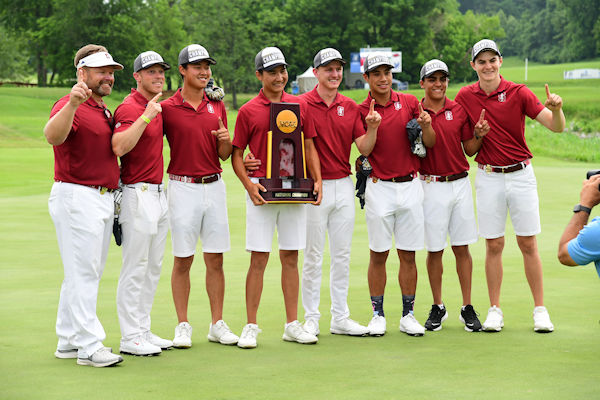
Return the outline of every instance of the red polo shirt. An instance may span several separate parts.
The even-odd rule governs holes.
[[[375,103],[375,110],[381,115],[382,120],[378,128],[377,140],[373,150],[369,157],[369,161],[373,169],[373,176],[383,179],[390,179],[396,177],[409,175],[418,171],[420,162],[418,157],[412,153],[406,129],[406,125],[410,120],[419,116],[418,103],[416,96],[392,91],[390,101],[384,106]],[[369,111],[372,97],[370,92],[368,96],[359,107],[363,122]]]
[[[239,110],[236,122],[233,144],[237,148],[244,149],[248,146],[256,159],[263,160],[258,170],[249,173],[249,176],[258,177],[266,177],[267,143],[267,134],[270,129],[270,109],[271,101],[265,97],[261,88],[258,95],[242,106]],[[294,103],[300,103],[301,124],[305,139],[314,138],[316,135],[312,119],[306,118],[306,114],[307,105],[303,99],[283,92],[281,102]]]
[[[532,92],[524,85],[507,81],[501,77],[500,85],[494,92],[488,95],[481,89],[478,82],[461,88],[455,99],[460,104],[464,107],[473,125],[478,121],[481,111],[485,108],[485,118],[490,126],[490,130],[483,140],[481,148],[476,157],[476,161],[480,163],[500,166],[511,165],[533,157],[525,141],[525,114],[534,120],[545,107]]]
[[[473,129],[466,113],[462,106],[446,97],[444,107],[436,113],[423,107],[430,114],[432,121],[432,126],[436,134],[436,144],[431,148],[427,148],[426,157],[421,160],[419,172],[426,175],[433,175],[444,176],[458,174],[469,170],[469,165],[462,148],[462,142],[473,138]]]
[[[124,184],[131,184],[139,182],[144,182],[158,184],[162,182],[163,172],[163,125],[161,113],[158,113],[146,127],[139,140],[133,149],[120,158],[121,162],[121,179]],[[115,111],[115,133],[126,130],[142,115],[145,110],[148,100],[140,93],[136,89],[132,89],[130,94],[126,97],[121,105],[119,105]]]
[[[92,97],[78,107],[75,113],[71,129],[65,141],[57,146],[53,146],[55,162],[55,180],[65,182],[85,185],[102,186],[114,189],[118,188],[119,168],[116,157],[112,150],[111,140],[112,134],[112,116],[109,110],[97,103]],[[70,95],[66,95],[55,103],[51,111],[50,119],[68,103]]]
[[[171,159],[167,171],[172,174],[184,176],[200,177],[222,172],[217,150],[217,139],[210,131],[219,129],[218,120],[219,116],[227,127],[226,109],[223,102],[209,100],[205,93],[202,103],[198,106],[197,110],[184,100],[179,89],[172,97],[160,103],[162,107],[163,129],[169,143]]]
[[[322,179],[338,179],[346,177],[352,173],[349,161],[352,144],[356,138],[366,134],[365,128],[362,123],[358,107],[352,99],[338,93],[332,104],[328,106],[319,95],[316,88],[298,97],[306,99],[308,115],[314,122],[316,134],[314,141],[318,154],[321,167]]]

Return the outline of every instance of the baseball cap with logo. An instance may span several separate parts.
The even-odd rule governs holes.
[[[391,61],[391,57],[381,52],[374,52],[368,54],[364,62],[363,69],[365,73],[370,72],[378,67],[383,65],[388,66],[393,68],[394,66]]]
[[[327,65],[333,61],[339,61],[343,66],[347,63],[342,57],[340,52],[333,48],[326,48],[319,51],[314,58],[314,62],[313,64],[314,68],[318,68],[318,67]]]
[[[420,81],[430,76],[434,73],[438,71],[444,72],[447,77],[449,75],[449,71],[447,65],[443,61],[436,59],[432,59],[424,64],[421,69],[420,74]]]
[[[473,46],[472,51],[472,61],[474,61],[479,54],[484,51],[492,51],[496,53],[497,55],[501,57],[501,54],[495,42],[489,39],[483,39],[478,42]]]
[[[98,52],[89,55],[80,59],[76,67],[78,70],[83,67],[97,67],[114,66],[118,70],[122,70],[124,66],[114,61],[111,55],[107,52]]]
[[[190,63],[197,63],[206,60],[210,64],[216,64],[216,61],[212,58],[210,56],[207,50],[202,46],[198,44],[192,44],[182,49],[179,54],[178,59],[179,65],[182,65]]]
[[[138,72],[143,69],[145,69],[157,64],[162,66],[166,70],[170,69],[170,65],[164,61],[162,57],[157,53],[153,51],[147,51],[139,54],[134,62],[134,72]]]
[[[285,60],[285,58],[281,50],[276,47],[266,47],[257,54],[255,58],[255,70],[258,71],[266,70],[269,71],[278,66],[283,65],[287,66],[288,65]]]

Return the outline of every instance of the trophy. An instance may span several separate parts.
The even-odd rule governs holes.
[[[268,131],[266,177],[259,179],[260,184],[264,186],[267,192],[261,192],[261,195],[267,203],[311,203],[317,200],[313,192],[314,180],[307,178],[304,141],[304,136],[300,122],[300,106],[296,103],[271,103],[270,122],[270,131]]]

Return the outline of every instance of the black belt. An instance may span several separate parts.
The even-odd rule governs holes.
[[[214,182],[220,179],[220,173],[210,175],[194,177],[174,175],[175,174],[169,174],[169,179],[189,183],[206,184]]]
[[[415,178],[414,174],[407,174],[409,175],[395,177],[388,179],[381,179],[382,181],[391,182],[397,182],[395,183],[402,182],[406,182],[411,181]]]
[[[478,164],[478,167],[488,173],[492,172],[497,173],[509,173],[521,170],[525,168],[530,164],[530,160],[526,160],[512,165],[506,166],[492,166],[488,164]]]

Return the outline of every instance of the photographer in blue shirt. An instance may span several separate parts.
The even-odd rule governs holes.
[[[584,183],[580,195],[580,203],[574,207],[574,214],[564,231],[559,243],[558,259],[563,264],[568,266],[585,265],[591,262],[595,262],[596,270],[600,277],[600,217],[594,217],[590,223],[587,223],[593,207],[600,203],[600,170],[588,172],[588,178]]]

